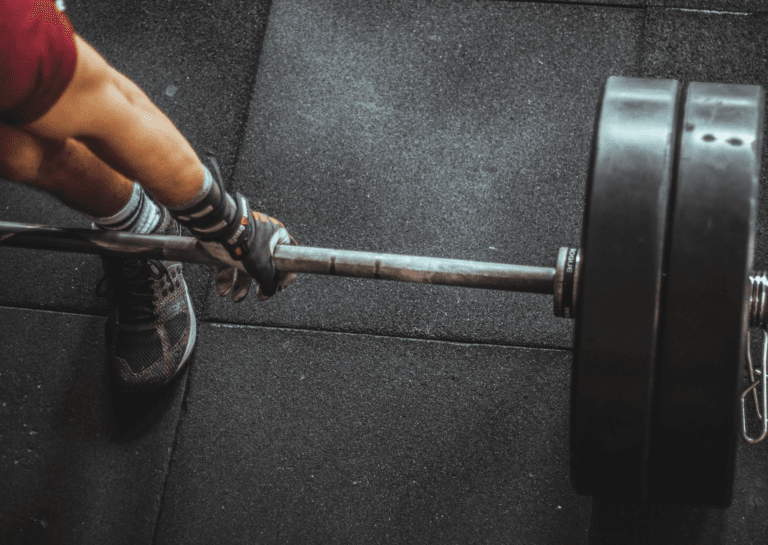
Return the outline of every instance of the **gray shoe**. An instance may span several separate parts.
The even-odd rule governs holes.
[[[120,389],[127,392],[148,392],[165,386],[181,373],[193,350],[196,338],[196,320],[186,284],[182,275],[182,265],[178,262],[128,258],[102,257],[106,273],[97,286],[97,294],[108,297],[110,309],[106,325],[106,343],[115,381]],[[179,224],[162,208],[163,218],[153,234],[180,236]]]

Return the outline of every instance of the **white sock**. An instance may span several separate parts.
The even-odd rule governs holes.
[[[161,209],[149,198],[143,189],[138,183],[134,183],[132,193],[128,202],[122,209],[112,216],[99,218],[88,216],[99,228],[107,230],[115,230],[128,231],[140,234],[149,234],[158,226],[162,217]]]
[[[193,198],[183,204],[175,206],[167,206],[168,209],[174,211],[179,211],[188,209],[196,205],[206,197],[210,191],[214,181],[212,175],[206,166],[203,164],[204,174],[204,179],[201,188]]]

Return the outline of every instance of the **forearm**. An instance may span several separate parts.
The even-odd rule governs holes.
[[[112,67],[89,45],[76,34],[78,58],[74,76],[63,94],[50,110],[39,119],[22,128],[41,137],[63,140],[73,138],[82,142],[96,155],[119,173],[142,184],[161,204],[172,206],[186,203],[200,189],[204,174],[202,164],[189,143],[172,123],[133,82]]]
[[[185,203],[195,196],[201,185],[204,176],[202,164],[189,143],[172,123],[139,88],[124,76],[115,71],[113,82],[103,87],[98,98],[108,104],[109,116],[96,119],[86,134],[80,135],[80,139],[98,156],[117,171],[132,179],[139,181],[161,204],[173,206]]]

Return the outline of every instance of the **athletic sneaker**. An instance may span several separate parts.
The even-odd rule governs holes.
[[[186,284],[182,275],[182,265],[178,262],[128,258],[102,257],[106,273],[97,286],[97,295],[108,297],[110,308],[106,326],[106,343],[115,381],[120,389],[127,392],[146,392],[158,389],[172,381],[183,369],[191,354],[196,338],[196,320]],[[163,217],[153,234],[180,236],[180,227],[166,209],[162,208]]]

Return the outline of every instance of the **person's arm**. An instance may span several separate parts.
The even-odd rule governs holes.
[[[202,163],[189,143],[172,123],[133,82],[109,65],[95,50],[76,34],[77,60],[74,76],[61,97],[42,117],[21,128],[42,137],[60,140],[74,138],[82,142],[103,161],[128,178],[139,181],[161,204],[168,206],[180,205],[190,200],[201,187],[204,175]]]
[[[296,275],[277,272],[271,257],[275,244],[296,244],[281,222],[262,214],[252,212],[246,198],[237,193],[237,201],[225,191],[223,181],[217,171],[216,189],[204,190],[205,168],[189,143],[172,123],[133,82],[113,68],[76,33],[77,60],[74,75],[61,97],[42,117],[21,128],[40,137],[62,141],[70,138],[81,142],[102,161],[124,176],[138,182],[183,225],[204,242],[206,249],[230,265],[217,273],[217,289],[221,295],[231,295],[234,301],[242,300],[247,292],[251,277],[241,277],[234,271],[243,269],[258,282],[258,298],[265,299],[288,285]]]

